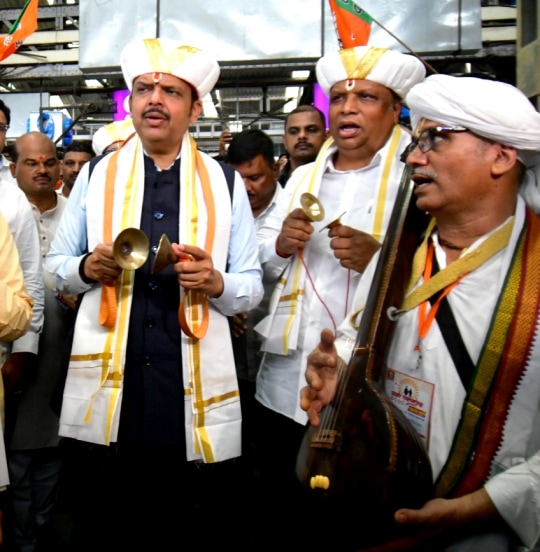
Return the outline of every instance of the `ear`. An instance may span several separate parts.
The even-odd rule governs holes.
[[[16,164],[11,162],[9,165],[10,171],[13,178],[16,179]]]
[[[194,124],[198,119],[202,111],[202,102],[199,98],[197,100],[193,102],[190,115],[190,120],[191,124]]]
[[[513,169],[518,161],[516,148],[500,144],[494,144],[497,148],[496,156],[492,163],[492,167],[491,171],[494,176],[501,176]]]
[[[400,101],[394,101],[393,104],[393,108],[394,124],[398,124],[401,112],[402,106],[402,102]]]
[[[272,167],[272,171],[274,176],[274,179],[277,180],[279,176],[280,170],[280,163],[276,161],[273,165]]]

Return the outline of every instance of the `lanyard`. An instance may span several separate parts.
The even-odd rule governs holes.
[[[461,279],[463,275],[458,277],[455,281],[446,286],[442,291],[428,313],[427,312],[427,305],[429,300],[422,302],[419,307],[418,326],[418,342],[414,349],[420,352],[420,343],[425,337],[429,331],[436,316],[440,305],[443,299],[451,292]],[[427,283],[430,279],[432,275],[434,251],[433,243],[430,241],[427,254],[426,263],[423,275],[424,283]]]

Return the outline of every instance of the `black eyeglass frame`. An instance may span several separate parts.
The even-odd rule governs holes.
[[[438,126],[430,127],[421,131],[419,135],[411,140],[411,142],[401,154],[400,160],[405,163],[407,158],[414,149],[418,146],[422,153],[426,153],[432,150],[435,146],[434,138],[446,133],[460,133],[469,131],[469,129],[460,125],[451,126],[445,125]]]

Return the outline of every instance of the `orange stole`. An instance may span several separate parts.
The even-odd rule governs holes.
[[[513,261],[492,320],[490,330],[463,407],[460,423],[457,430],[449,457],[436,483],[436,496],[452,497],[465,495],[481,488],[489,476],[493,459],[501,443],[504,425],[517,386],[525,370],[530,349],[535,332],[535,324],[540,306],[540,263],[537,255],[540,250],[540,219],[527,208],[525,225],[517,246]],[[484,395],[478,395],[477,380],[488,377],[488,381],[483,384],[486,390]]]

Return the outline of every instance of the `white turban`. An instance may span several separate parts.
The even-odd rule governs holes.
[[[149,39],[138,39],[125,46],[121,54],[120,63],[123,75],[128,88],[132,89],[133,80],[138,76],[147,73],[163,73],[175,76],[187,82],[196,89],[201,99],[213,89],[220,75],[219,65],[216,59],[195,47],[182,44],[174,40],[163,38],[153,38]]]
[[[410,110],[412,127],[416,128],[421,119],[426,119],[443,124],[464,126],[476,134],[502,144],[516,148],[520,161],[532,171],[528,171],[521,192],[532,208],[539,213],[540,207],[540,191],[538,187],[538,180],[534,173],[540,174],[540,115],[526,96],[518,88],[502,82],[472,77],[457,77],[438,74],[430,76],[412,88],[406,97],[406,103]]]
[[[390,50],[368,46],[358,46],[329,53],[320,58],[316,65],[317,81],[328,96],[332,86],[338,82],[345,80],[359,79],[372,81],[387,87],[395,92],[399,97],[404,98],[411,87],[421,81],[425,76],[425,68],[421,61],[414,56]]]
[[[116,142],[122,142],[135,132],[132,121],[129,118],[121,121],[115,121],[99,128],[94,134],[92,138],[92,145],[96,155],[101,155],[107,147]]]

